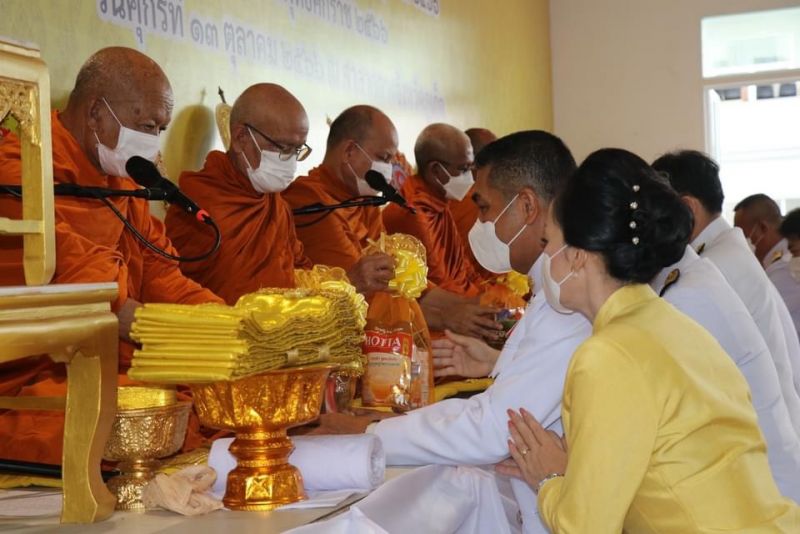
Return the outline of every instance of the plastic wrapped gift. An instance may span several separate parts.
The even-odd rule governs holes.
[[[397,263],[395,267],[395,276],[389,283],[389,289],[404,297],[414,299],[419,298],[428,285],[427,279],[428,271],[425,246],[413,236],[399,233],[387,235],[383,233],[377,241],[370,240],[364,251],[365,254],[385,253],[394,257]]]

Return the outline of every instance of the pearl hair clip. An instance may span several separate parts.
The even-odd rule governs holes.
[[[630,202],[629,207],[632,211],[632,218],[635,213],[635,210],[638,209],[638,203],[635,199],[634,201]],[[629,223],[630,230],[637,230],[637,224],[633,217]],[[639,244],[640,240],[638,236],[634,235],[631,240],[631,241],[635,246]],[[638,193],[640,190],[640,185],[636,184],[632,186],[633,193]]]

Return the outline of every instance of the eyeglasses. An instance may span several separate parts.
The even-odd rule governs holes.
[[[475,166],[474,162],[466,164],[456,165],[449,162],[443,160],[439,160],[439,162],[449,175],[449,168],[455,168],[460,173],[462,173],[475,170]]]
[[[298,162],[306,159],[312,153],[312,148],[305,143],[298,147],[287,147],[275,141],[252,125],[245,123],[245,126],[251,130],[257,133],[277,148],[279,153],[279,159],[286,162],[294,156]]]

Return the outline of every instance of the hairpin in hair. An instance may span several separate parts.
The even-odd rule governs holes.
[[[635,212],[638,208],[638,203],[635,199],[634,201],[630,202],[629,206],[632,211],[631,217],[631,221],[629,222],[629,226],[632,230],[636,230],[637,224],[635,220],[634,221]],[[639,244],[640,238],[636,235],[634,235],[631,240],[631,241],[635,246]],[[632,187],[633,192],[637,194],[640,190],[640,185],[635,183]]]

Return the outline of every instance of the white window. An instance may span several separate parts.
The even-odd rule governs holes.
[[[731,219],[733,206],[747,196],[757,193],[767,194],[778,202],[784,212],[800,206],[800,93],[800,7],[770,11],[705,18],[702,22],[702,49],[705,86],[707,149],[710,155],[719,162],[725,197],[724,215]]]

